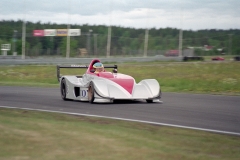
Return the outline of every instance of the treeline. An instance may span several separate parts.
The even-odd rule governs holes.
[[[203,53],[212,55],[222,53],[237,55],[240,55],[240,29],[219,30],[215,29],[208,30],[200,30],[196,31],[188,30],[183,30],[183,40],[182,38],[183,49],[191,47],[196,47],[195,54],[203,54],[201,48],[206,45],[213,47],[205,53]],[[66,29],[68,24],[44,23],[38,22],[34,23],[30,22],[26,22],[26,48],[29,52],[43,55],[48,53],[53,55],[56,54],[64,55],[66,50],[66,37],[33,37],[33,30],[50,29]],[[71,29],[81,29],[81,36],[77,37],[71,37],[71,55],[74,56],[78,55],[81,49],[86,49],[89,54],[105,54],[106,52],[108,30],[108,26],[100,25],[94,25],[82,24],[84,25],[71,24]],[[111,54],[127,54],[142,53],[144,48],[145,34],[145,29],[128,28],[119,26],[112,26],[111,43]],[[168,50],[173,50],[178,49],[179,41],[179,29],[175,28],[162,28],[158,29],[154,28],[149,28],[148,47],[148,53],[163,53]],[[2,20],[0,23],[0,44],[15,44],[15,50],[21,55],[22,39],[22,30],[23,22],[20,20],[16,21],[10,20]]]

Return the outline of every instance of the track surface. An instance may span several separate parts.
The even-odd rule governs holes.
[[[63,101],[60,96],[60,90],[57,88],[47,88],[25,87],[18,87],[0,86],[0,106],[5,106],[22,108],[26,108],[46,110],[66,112],[86,114],[121,118],[162,123],[207,129],[238,133],[240,134],[240,96],[224,96],[197,94],[163,93],[162,98],[163,103],[153,103],[149,104],[144,101],[133,102],[131,101],[120,101],[113,104],[89,104],[88,102],[70,101]]]

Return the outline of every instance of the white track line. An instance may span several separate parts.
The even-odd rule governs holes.
[[[240,136],[240,133],[235,132],[231,132],[218,130],[208,129],[193,127],[184,126],[180,125],[176,125],[172,124],[162,123],[147,121],[140,120],[128,119],[124,118],[112,117],[96,115],[85,114],[77,113],[65,112],[57,111],[45,110],[41,109],[23,108],[14,107],[4,106],[0,106],[0,108],[20,109],[25,110],[39,111],[46,112],[58,113],[65,114],[73,115],[84,116],[92,117],[105,118],[109,119],[120,120],[134,122],[138,122],[150,124],[166,126],[181,128],[188,129],[204,131],[217,133],[226,134],[235,135]]]

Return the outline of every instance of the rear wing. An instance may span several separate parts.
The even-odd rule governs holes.
[[[69,69],[78,68],[83,68],[87,69],[89,67],[86,65],[68,65],[70,66],[57,65],[57,78],[59,82],[61,77],[60,74],[60,69],[63,68],[71,68]]]
[[[61,77],[60,73],[60,69],[63,68],[67,68],[71,69],[76,68],[81,68],[88,69],[89,66],[85,65],[71,65],[67,66],[61,65],[57,65],[57,78],[59,82]],[[113,72],[116,73],[117,73],[117,65],[112,65],[114,66],[104,66],[104,68],[113,68]]]

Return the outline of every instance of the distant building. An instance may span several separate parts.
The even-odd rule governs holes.
[[[213,48],[213,46],[206,45],[205,44],[203,49],[206,51],[212,50]]]

